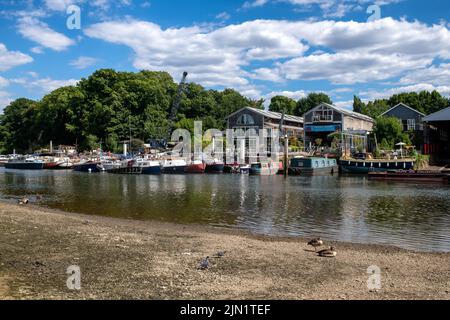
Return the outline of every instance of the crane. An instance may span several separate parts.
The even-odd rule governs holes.
[[[177,113],[180,105],[181,99],[185,84],[186,84],[186,79],[188,75],[188,72],[183,72],[183,75],[178,87],[177,91],[171,111],[169,119],[169,130],[168,135],[169,139],[172,132],[174,128],[175,124],[174,124],[176,119]]]

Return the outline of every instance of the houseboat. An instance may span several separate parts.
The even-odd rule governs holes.
[[[423,183],[437,183],[450,184],[450,175],[441,172],[437,172],[417,171],[411,170],[409,171],[385,172],[369,172],[369,180],[388,181],[400,182]]]
[[[339,163],[341,172],[346,173],[368,174],[370,172],[384,172],[389,171],[408,170],[412,170],[415,165],[415,159],[396,159],[392,160],[382,159],[376,159],[360,160],[352,159],[344,160],[340,160]]]
[[[162,166],[162,173],[167,174],[184,174],[187,167],[187,162],[184,160],[165,160]]]
[[[42,170],[44,167],[44,162],[33,157],[25,158],[26,157],[21,157],[21,158],[9,160],[6,164],[5,162],[5,168],[7,169],[28,170]]]
[[[205,173],[206,165],[207,164],[200,160],[196,160],[194,161],[186,167],[185,172],[187,173],[194,174],[198,174]]]
[[[303,175],[307,176],[322,175],[328,175],[338,173],[339,167],[336,159],[329,158],[313,157],[297,157],[290,160],[289,174],[294,175]]]
[[[268,161],[270,162],[259,162],[251,164],[249,172],[250,175],[258,175],[263,176],[274,175],[278,174],[280,168],[280,164],[276,162],[272,162]]]

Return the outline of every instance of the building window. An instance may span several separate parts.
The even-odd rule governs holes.
[[[333,120],[333,110],[330,109],[325,107],[323,107],[319,109],[314,111],[313,116],[313,122],[332,122]]]
[[[254,125],[255,123],[254,119],[251,115],[247,114],[243,114],[238,118],[237,123],[239,125]]]
[[[408,119],[407,122],[407,131],[414,131],[416,130],[416,126],[415,119]]]

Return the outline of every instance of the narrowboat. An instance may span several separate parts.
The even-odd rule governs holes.
[[[209,163],[207,164],[205,170],[206,173],[215,174],[223,173],[225,165],[225,164],[217,160],[213,161],[215,162]]]
[[[412,170],[415,165],[415,159],[397,159],[392,160],[380,159],[375,159],[361,160],[351,159],[349,160],[340,160],[339,162],[340,168],[343,173],[348,173],[367,174],[370,172],[384,172],[389,171],[408,170]]]
[[[184,160],[167,160],[163,163],[162,168],[162,173],[167,174],[184,174],[187,167],[187,162]]]
[[[73,165],[73,171],[80,172],[85,172],[96,173],[101,172],[101,163],[96,161],[88,161],[84,162],[81,162]]]
[[[383,172],[369,172],[369,180],[389,181],[400,182],[423,183],[437,183],[450,184],[450,175],[441,172],[437,172],[417,171],[411,170],[409,171]]]
[[[280,164],[279,163],[271,162],[258,162],[256,163],[252,163],[250,167],[249,174],[252,175],[256,175],[265,176],[274,175],[278,174],[280,166]]]
[[[186,167],[185,172],[187,173],[194,174],[198,174],[205,173],[206,165],[207,164],[200,160],[196,160],[194,161]]]
[[[7,169],[28,170],[42,170],[44,167],[44,162],[33,157],[27,158],[21,157],[23,158],[14,159],[10,160],[6,163],[5,164],[5,168]]]
[[[134,166],[139,168],[143,168],[141,173],[145,175],[158,175],[162,173],[162,170],[160,162],[156,161],[149,160],[143,159],[138,159],[135,164]]]
[[[294,175],[303,175],[307,176],[324,175],[328,175],[338,173],[339,167],[336,159],[329,158],[313,157],[297,157],[290,160],[289,174]]]

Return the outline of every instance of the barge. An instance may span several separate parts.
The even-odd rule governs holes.
[[[289,175],[302,175],[306,176],[325,175],[331,175],[339,172],[339,167],[336,159],[329,158],[311,157],[297,157],[290,160]]]
[[[339,162],[341,172],[346,173],[367,174],[370,172],[384,172],[388,171],[411,170],[415,167],[415,159],[396,159],[392,160],[380,159],[375,159],[359,160],[353,159],[345,160],[341,159]]]

